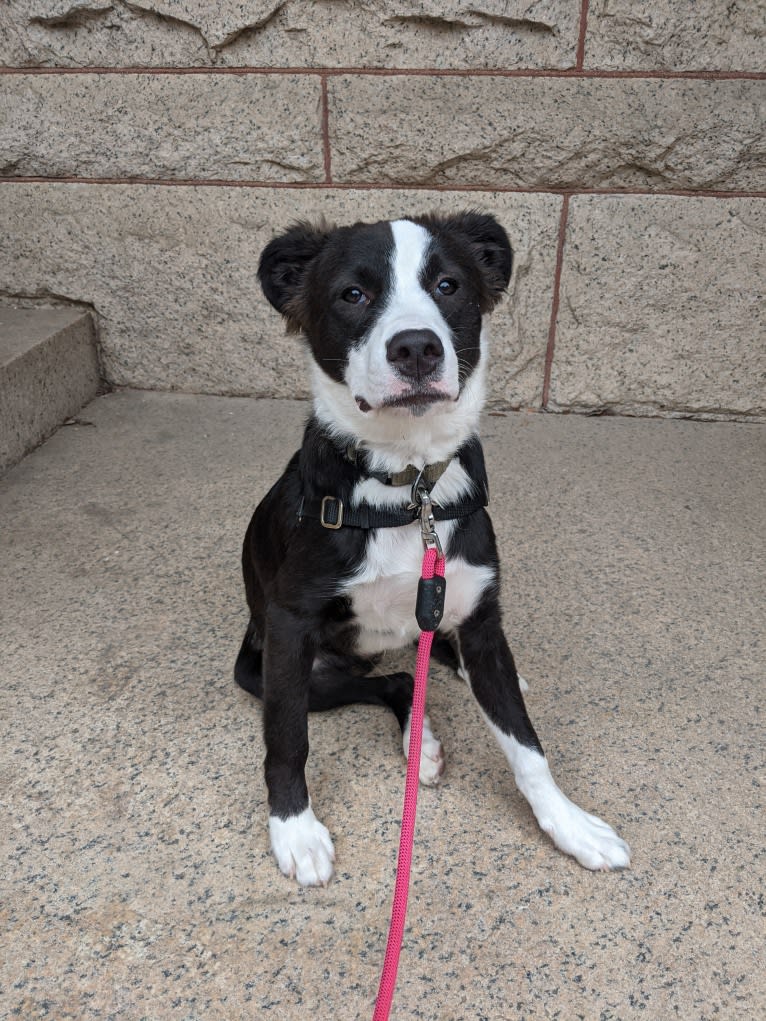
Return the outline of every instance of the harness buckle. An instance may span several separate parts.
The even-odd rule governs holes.
[[[331,495],[327,495],[322,498],[320,510],[320,523],[325,529],[337,530],[342,527],[343,521],[344,506],[342,501],[338,498]],[[332,506],[334,504],[334,520],[327,520],[327,508]],[[332,517],[332,509],[330,512]]]

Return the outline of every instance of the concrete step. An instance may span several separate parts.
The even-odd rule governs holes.
[[[81,309],[46,307],[23,308],[0,305],[0,475],[15,464],[50,435],[68,418],[74,415],[98,393],[100,379],[95,327],[91,314]]]

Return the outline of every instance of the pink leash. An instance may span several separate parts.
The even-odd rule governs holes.
[[[387,947],[372,1021],[387,1021],[394,993],[406,918],[417,803],[422,736],[430,655],[436,624],[444,604],[445,582],[438,580],[444,578],[445,559],[438,545],[431,517],[429,534],[423,527],[425,549],[418,598],[418,611],[427,603],[425,614],[431,615],[433,625],[430,631],[423,626],[429,622],[418,612],[418,622],[422,629],[419,639],[410,725],[410,734],[403,810],[396,879]],[[427,537],[433,536],[434,544],[427,543]]]

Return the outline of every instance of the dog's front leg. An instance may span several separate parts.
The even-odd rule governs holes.
[[[266,613],[266,635],[264,647],[264,733],[266,749],[265,772],[270,812],[269,827],[272,849],[282,872],[304,885],[325,885],[333,874],[334,849],[328,830],[319,821],[312,810],[305,777],[305,766],[308,755],[308,715],[310,679],[315,650],[305,623],[294,613],[271,604]]]
[[[513,772],[517,786],[529,803],[541,827],[561,850],[575,857],[580,864],[591,870],[607,870],[626,867],[630,864],[630,848],[603,820],[585,812],[568,799],[554,782],[541,746],[526,711],[513,658],[502,630],[499,608],[493,597],[484,600],[458,630],[460,653],[465,673],[490,728],[504,752]]]

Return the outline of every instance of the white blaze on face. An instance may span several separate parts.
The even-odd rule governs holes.
[[[397,396],[410,390],[412,385],[396,373],[387,359],[387,344],[394,335],[405,330],[431,330],[440,338],[444,351],[444,363],[439,378],[431,383],[429,389],[443,393],[451,400],[456,400],[459,394],[458,365],[450,330],[433,297],[423,289],[419,279],[431,241],[431,235],[424,227],[407,220],[391,222],[394,245],[391,263],[391,285],[384,307],[370,331],[359,346],[350,352],[346,373],[346,382],[352,395],[362,397],[374,408],[380,407],[386,399]]]

